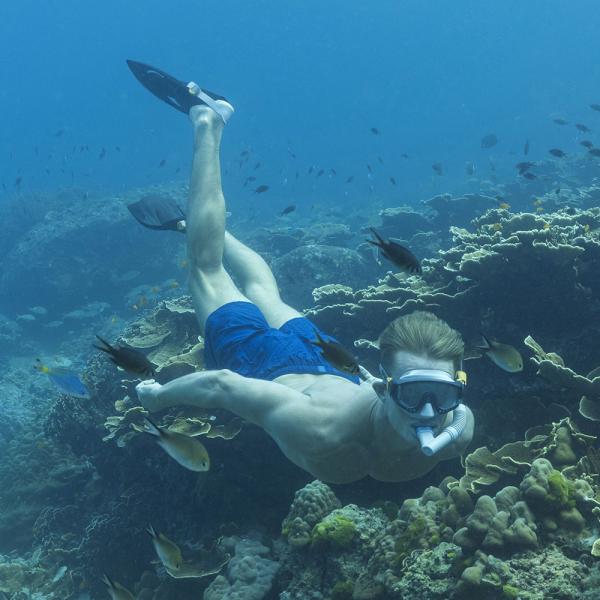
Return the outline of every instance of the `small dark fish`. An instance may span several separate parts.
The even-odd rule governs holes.
[[[269,187],[270,186],[262,184],[264,185],[259,185],[254,191],[254,193],[261,194],[259,193],[263,193],[269,190]]]
[[[166,163],[166,159],[162,159],[159,164],[159,168],[164,167]]]
[[[369,130],[375,135],[380,135],[380,130],[374,127],[373,127]]]
[[[412,252],[407,248],[393,241],[386,241],[380,236],[374,228],[368,228],[376,240],[367,240],[367,242],[379,248],[383,256],[402,270],[412,273],[421,273],[422,269],[418,260]]]
[[[177,167],[175,171],[175,174],[179,173],[181,169],[180,167]]]
[[[378,162],[382,165],[384,164],[384,162],[382,158],[380,158],[382,157],[378,155],[377,158],[378,158]]]
[[[100,159],[100,160],[104,158],[106,154],[106,152],[105,148],[102,148],[98,158]]]
[[[527,171],[527,172],[522,173],[522,176],[527,179],[529,180],[533,180],[537,179],[537,177],[536,175],[532,173]]]
[[[475,166],[473,162],[469,161],[465,163],[465,171],[468,176],[473,176],[475,172]]]
[[[520,174],[522,174],[526,171],[535,166],[535,163],[530,161],[524,161],[516,164],[515,167],[519,170]]]
[[[401,153],[401,157],[405,159],[408,159],[409,157],[409,155],[405,153]]]
[[[93,347],[109,355],[109,359],[116,365],[124,370],[137,375],[148,377],[155,375],[155,370],[152,364],[144,354],[138,350],[120,345],[116,347],[111,345],[99,336],[97,334],[96,337],[104,346],[101,346],[93,344]]]
[[[307,171],[307,174],[311,175],[314,170],[314,167],[312,166],[311,165]]]
[[[337,174],[336,170],[332,168],[330,168],[330,173],[332,176],[336,176]]]
[[[15,180],[15,184],[14,182],[15,187],[20,187],[20,186],[22,182],[22,176],[18,176]]]
[[[584,132],[591,132],[591,128],[590,130],[586,125],[580,123],[576,123],[575,126],[579,131]]]
[[[296,205],[294,205],[292,204],[283,209],[280,214],[281,216],[286,215],[296,210]]]
[[[256,180],[256,177],[252,176],[249,176],[244,180],[243,187],[246,187],[249,182],[252,182]]]
[[[389,180],[392,185],[396,186],[397,184],[397,183],[394,177],[389,177]]]
[[[496,135],[492,133],[487,135],[482,138],[480,143],[482,149],[486,149],[490,148],[494,146],[498,143],[498,139]]]
[[[316,176],[317,178],[322,176],[324,173],[324,169],[320,169],[317,173]]]
[[[122,151],[121,150],[120,146],[115,146],[115,150],[118,152]]]
[[[38,154],[39,156],[39,151],[38,146],[34,146],[34,151],[37,157]]]
[[[295,179],[297,180],[299,178],[300,174],[299,170],[296,170]]]
[[[590,108],[595,111],[599,111],[600,113],[600,104],[589,104]]]
[[[525,145],[524,143],[523,153],[525,156],[528,155],[530,147],[529,140],[526,140]]]
[[[59,129],[54,133],[54,137],[58,138],[62,136],[64,134],[65,130],[63,129]]]
[[[549,150],[549,153],[554,156],[560,158],[564,158],[566,155],[566,153],[561,150],[557,148],[553,148]]]
[[[580,146],[581,145],[589,150],[589,149],[593,148],[593,143],[589,140],[583,140],[580,142]]]
[[[442,163],[438,162],[432,164],[432,168],[436,174],[440,176],[443,175],[443,167]]]
[[[249,155],[249,150],[244,150],[240,153],[240,157],[245,157]]]
[[[298,158],[297,157],[295,153],[290,150],[292,149],[288,148],[287,150],[290,156],[294,159]]]
[[[324,359],[338,369],[353,375],[358,375],[359,371],[359,366],[356,359],[343,345],[338,342],[329,340],[324,340],[318,331],[315,330],[316,340],[311,340],[314,345],[320,348]]]
[[[564,125],[568,124],[568,121],[562,118],[558,117],[553,119],[553,122],[558,125]]]
[[[260,161],[256,163],[254,167],[254,170],[256,170],[261,167],[261,163]]]
[[[350,176],[346,179],[346,183],[350,183],[354,180],[354,176]]]
[[[560,186],[559,188],[556,188],[555,193],[557,195],[559,195],[561,191],[561,190]]]
[[[367,164],[366,166],[369,174],[373,173],[372,172],[372,169],[370,165],[371,164]]]
[[[596,157],[600,157],[600,148],[592,148],[587,152],[591,155]]]

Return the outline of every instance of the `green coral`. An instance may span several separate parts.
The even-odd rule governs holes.
[[[334,512],[315,525],[312,531],[311,536],[313,545],[319,545],[326,544],[334,546],[338,548],[348,548],[352,543],[357,532],[355,523],[349,518]]]
[[[554,470],[548,475],[548,495],[547,500],[549,505],[553,508],[559,509],[564,508],[571,508],[575,506],[575,500],[573,496],[573,483],[565,478],[560,471]]]

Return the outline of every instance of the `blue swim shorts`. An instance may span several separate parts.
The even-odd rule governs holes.
[[[316,339],[317,331],[325,341],[336,340],[324,333],[306,318],[300,317],[290,319],[278,329],[271,328],[257,305],[244,301],[235,301],[223,305],[208,316],[205,328],[205,365],[207,369],[220,369],[225,368],[247,377],[271,380],[288,373],[333,374],[347,379],[359,385],[359,378],[337,369],[323,358],[321,350],[311,342]]]

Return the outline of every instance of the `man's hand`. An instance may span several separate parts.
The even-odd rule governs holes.
[[[149,379],[141,382],[136,386],[136,390],[139,400],[146,409],[152,412],[159,411],[162,407],[159,398],[159,393],[162,386],[153,379]]]

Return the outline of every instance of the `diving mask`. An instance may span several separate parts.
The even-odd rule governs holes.
[[[396,380],[388,376],[383,367],[379,366],[386,386],[386,393],[399,407],[410,413],[419,413],[428,402],[438,414],[445,414],[455,409],[461,403],[466,382],[466,374],[462,371],[457,371],[455,380],[445,371],[425,369],[416,369],[408,371]]]

